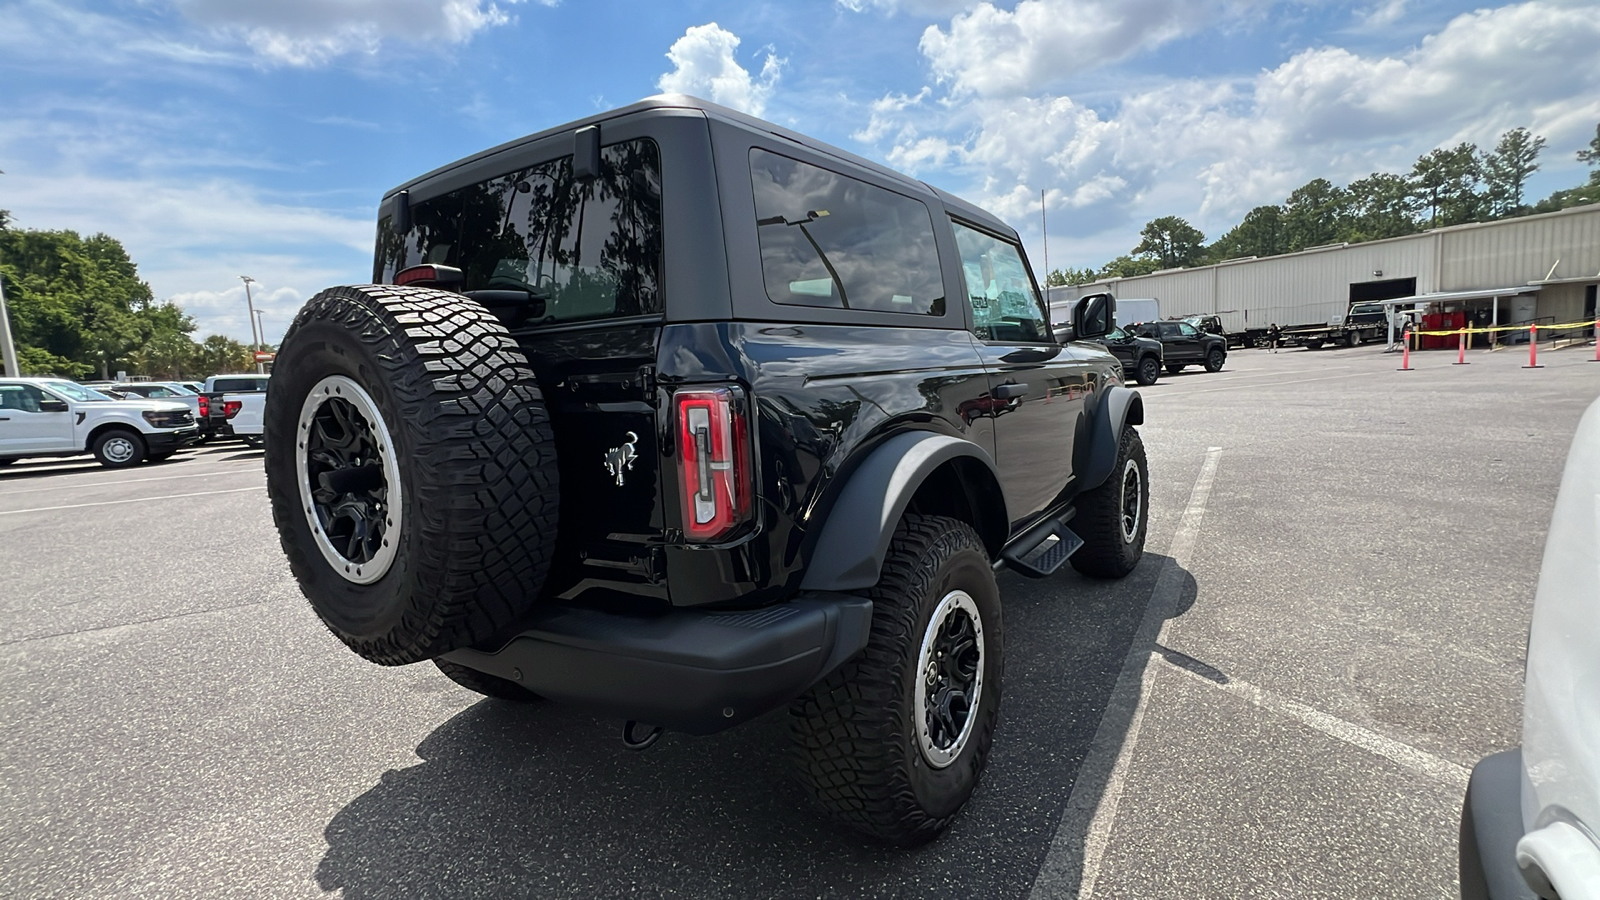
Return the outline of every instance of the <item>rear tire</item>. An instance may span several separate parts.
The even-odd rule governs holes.
[[[519,702],[535,702],[543,699],[537,694],[510,680],[491,675],[442,659],[435,659],[434,663],[444,675],[460,686],[488,697]]]
[[[315,296],[301,310],[283,340],[266,406],[266,469],[273,516],[290,568],[318,616],[341,641],[369,661],[389,665],[409,664],[489,641],[532,606],[549,568],[556,536],[558,488],[553,433],[532,371],[518,344],[482,305],[456,294],[423,288],[368,285],[331,288]]]
[[[1363,342],[1363,335],[1358,331],[1352,331],[1347,334],[1346,341],[1346,346],[1352,348],[1359,347]]]
[[[1136,383],[1142,386],[1150,386],[1156,383],[1160,375],[1161,364],[1154,356],[1147,356],[1140,361],[1136,375]]]
[[[143,438],[136,432],[126,429],[116,428],[100,433],[93,442],[92,451],[97,461],[103,466],[110,468],[123,468],[136,465],[145,458],[147,451]]]
[[[867,593],[874,601],[872,629],[866,649],[791,705],[791,727],[802,780],[816,803],[833,819],[890,843],[907,847],[933,840],[952,820],[975,790],[991,745],[1000,702],[1003,667],[1001,610],[997,585],[983,542],[969,525],[953,518],[907,514],[896,530],[877,585]]]
[[[1219,348],[1214,348],[1207,355],[1205,365],[1206,372],[1215,373],[1221,371],[1225,364],[1226,356],[1224,351]]]
[[[1111,475],[1103,484],[1081,495],[1075,503],[1078,513],[1072,526],[1085,543],[1069,560],[1079,573],[1094,578],[1111,579],[1122,578],[1131,572],[1142,558],[1148,523],[1149,496],[1147,459],[1141,438],[1133,426],[1125,426],[1119,444],[1117,459]]]

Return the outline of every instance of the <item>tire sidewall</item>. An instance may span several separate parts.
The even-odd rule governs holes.
[[[1207,354],[1206,367],[1208,371],[1213,372],[1219,371],[1224,367],[1226,359],[1224,351],[1215,348]]]
[[[907,779],[919,804],[928,816],[941,819],[953,814],[962,807],[978,784],[997,721],[1001,695],[1003,668],[1003,632],[998,588],[988,558],[976,548],[964,547],[944,559],[918,599],[917,625],[906,652],[902,690],[902,709],[906,711],[899,724]],[[973,730],[957,759],[944,768],[934,768],[924,756],[918,734],[918,716],[923,715],[916,703],[916,684],[921,643],[933,613],[944,596],[954,590],[963,590],[973,598],[984,633],[983,682]]]
[[[141,436],[136,432],[123,428],[115,428],[102,433],[94,440],[93,453],[97,461],[103,466],[110,468],[124,468],[136,465],[146,457],[147,449]],[[105,445],[115,438],[125,438],[131,442],[134,450],[133,455],[128,459],[119,461],[109,459],[105,453]]]
[[[1118,481],[1118,488],[1115,493],[1119,505],[1124,498],[1125,480],[1128,463],[1133,463],[1138,470],[1140,498],[1138,521],[1133,541],[1129,541],[1121,528],[1120,504],[1118,511],[1117,541],[1126,568],[1131,569],[1141,559],[1147,535],[1150,499],[1150,490],[1147,458],[1137,437],[1125,434],[1119,451],[1114,476]]]
[[[414,443],[403,424],[391,385],[363,359],[363,349],[345,326],[325,319],[306,322],[279,355],[267,403],[265,430],[270,433],[296,435],[296,440],[266,442],[265,468],[274,480],[293,487],[274,499],[273,511],[284,547],[296,572],[318,596],[338,598],[335,602],[318,604],[318,611],[332,629],[357,640],[375,640],[389,633],[411,608],[413,586],[412,567],[417,551],[417,469]],[[306,398],[318,382],[331,375],[345,375],[365,389],[383,416],[398,464],[402,497],[401,546],[384,577],[362,586],[345,580],[319,552],[298,492],[302,473],[298,470],[299,416]]]
[[[1161,363],[1153,357],[1145,357],[1139,364],[1136,380],[1141,386],[1147,386],[1155,384],[1159,378],[1161,370]]]

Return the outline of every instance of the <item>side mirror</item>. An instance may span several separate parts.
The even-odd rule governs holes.
[[[69,412],[69,404],[63,400],[52,398],[42,398],[39,402],[40,412]]]
[[[1072,328],[1078,340],[1100,337],[1110,332],[1114,323],[1115,300],[1110,294],[1090,294],[1077,300],[1073,308]]]

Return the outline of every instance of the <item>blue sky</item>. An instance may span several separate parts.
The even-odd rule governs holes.
[[[123,240],[158,296],[184,304],[205,332],[249,338],[240,273],[253,276],[269,340],[276,340],[301,302],[326,285],[368,280],[376,203],[385,189],[431,168],[505,140],[665,90],[682,90],[747,110],[911,173],[991,208],[1021,230],[1041,271],[1040,190],[1046,191],[1051,267],[1097,265],[1134,247],[1144,221],[1179,214],[1215,238],[1252,206],[1277,201],[1313,176],[1345,181],[1375,171],[1404,171],[1418,154],[1467,139],[1487,148],[1505,129],[1527,125],[1550,142],[1528,192],[1536,198],[1583,180],[1574,156],[1600,120],[1600,3],[1541,0],[1482,7],[1440,0],[999,0],[822,0],[664,3],[593,0],[0,0],[0,202],[23,227],[104,231]]]

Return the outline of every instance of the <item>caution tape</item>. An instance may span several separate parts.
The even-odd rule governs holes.
[[[1531,328],[1529,324],[1518,325],[1475,327],[1468,327],[1446,330],[1419,330],[1407,332],[1412,335],[1453,336],[1460,334],[1474,334],[1509,331],[1525,332]],[[1555,331],[1585,328],[1600,327],[1600,321],[1585,321],[1568,324],[1537,325],[1537,331]]]

